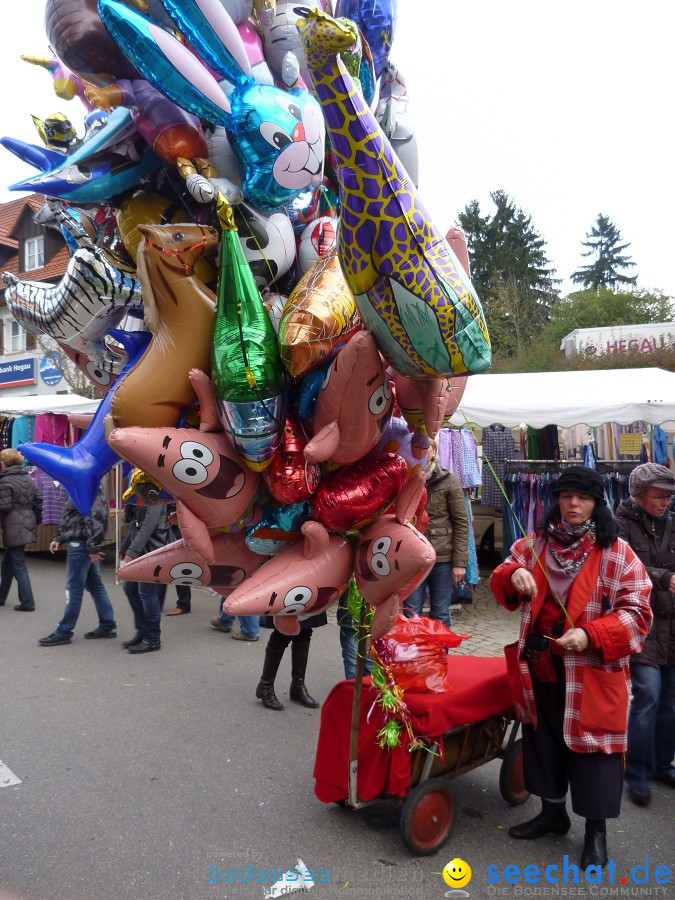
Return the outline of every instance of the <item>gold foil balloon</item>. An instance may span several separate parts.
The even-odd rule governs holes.
[[[211,347],[215,314],[215,296],[195,274],[195,264],[204,254],[216,252],[219,235],[215,229],[192,224],[165,226],[140,225],[144,239],[138,255],[138,273],[141,284],[146,323],[154,338],[143,356],[116,390],[111,405],[111,416],[116,427],[166,427],[175,425],[184,411],[195,402],[195,393],[190,376],[191,369],[209,370],[211,362]]]
[[[336,250],[328,255],[319,259],[295,287],[287,301],[279,328],[279,343],[282,360],[292,376],[298,377],[315,368],[335,350],[362,328],[352,293],[343,276]]]

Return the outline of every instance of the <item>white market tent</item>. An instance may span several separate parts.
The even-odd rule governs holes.
[[[565,428],[580,424],[596,427],[609,422],[625,425],[640,421],[655,425],[675,421],[675,374],[658,368],[645,368],[511,374],[477,375],[469,377],[459,410],[450,418],[451,425],[460,426],[469,423],[483,427],[496,423],[513,428],[524,423],[536,428],[552,424]],[[46,412],[62,414],[95,412],[100,402],[75,395],[52,395],[3,397],[0,393],[0,415],[36,415]]]
[[[450,419],[451,425],[460,426],[468,422],[483,428],[496,423],[512,428],[525,424],[538,429],[552,424],[565,428],[583,424],[594,427],[609,423],[627,425],[640,421],[655,425],[675,421],[675,374],[656,367],[650,368],[483,375],[469,377],[459,409]]]
[[[0,392],[0,415],[11,416],[36,415],[44,413],[65,414],[77,413],[82,414],[94,413],[97,409],[100,401],[86,398],[73,394],[66,394],[21,396],[9,396],[3,397]]]

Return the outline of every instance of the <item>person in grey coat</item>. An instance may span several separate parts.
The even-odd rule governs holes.
[[[42,495],[23,466],[24,457],[18,450],[7,448],[0,451],[0,522],[2,526],[4,550],[0,572],[0,606],[5,605],[13,579],[17,581],[19,604],[13,608],[18,611],[35,611],[35,603],[25,557],[25,545],[35,543],[38,521],[42,503]]]
[[[123,589],[134,614],[136,629],[136,635],[121,645],[132,654],[137,654],[161,650],[161,603],[163,598],[162,585],[154,583],[138,583],[124,580]],[[162,505],[140,506],[128,503],[126,513],[129,529],[126,537],[120,549],[120,562],[128,562],[167,545],[172,539],[172,529],[169,523],[169,507]]]
[[[616,515],[620,536],[626,540],[645,567],[653,586],[650,599],[654,620],[641,652],[630,658],[632,694],[628,725],[625,780],[631,800],[638,805],[645,806],[651,799],[651,781],[656,780],[675,789],[675,768],[672,763],[675,752],[675,514],[670,512],[670,500],[675,491],[675,476],[667,467],[653,463],[636,466],[630,476],[629,483],[630,496],[619,508]]]

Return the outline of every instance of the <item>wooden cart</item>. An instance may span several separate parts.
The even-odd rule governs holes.
[[[400,827],[402,840],[411,853],[422,856],[435,853],[447,842],[454,823],[455,807],[449,782],[456,777],[497,758],[502,758],[499,780],[500,792],[508,804],[520,805],[530,797],[524,785],[522,757],[522,740],[518,738],[519,725],[510,706],[471,722],[465,708],[461,713],[464,722],[427,741],[427,749],[421,748],[409,752],[409,782],[401,795],[399,783],[396,795],[385,790],[364,800],[359,793],[360,756],[362,766],[366,752],[381,753],[383,762],[392,751],[381,751],[373,739],[365,747],[362,740],[359,755],[359,741],[363,727],[363,653],[360,651],[354,684],[349,732],[348,778],[343,791],[348,795],[331,801],[358,810],[384,799],[396,799],[402,804]],[[478,657],[453,657],[453,665],[460,666],[462,660],[480,661]],[[453,692],[434,702],[453,704]],[[325,725],[335,729],[335,723],[328,714]],[[351,682],[343,682],[335,688],[351,688]],[[439,695],[415,695],[418,699],[439,697]],[[507,696],[504,688],[497,693],[500,699]],[[340,733],[340,739],[348,737],[344,727]],[[500,664],[501,660],[484,660],[493,664]]]

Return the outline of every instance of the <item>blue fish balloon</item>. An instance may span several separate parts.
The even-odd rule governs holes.
[[[102,477],[121,459],[107,443],[104,434],[104,420],[110,409],[112,399],[117,388],[143,355],[151,339],[150,332],[124,332],[111,328],[110,335],[124,347],[128,354],[128,360],[115,384],[102,400],[87,430],[80,440],[71,447],[65,448],[46,443],[33,443],[20,445],[20,451],[29,462],[46,472],[51,478],[63,484],[76,507],[83,516],[88,514],[96,498]]]

